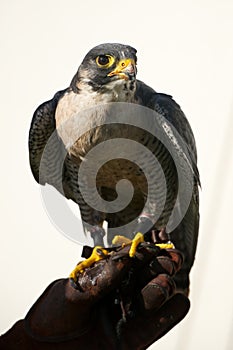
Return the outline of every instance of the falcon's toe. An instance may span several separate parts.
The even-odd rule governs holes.
[[[131,240],[126,237],[119,235],[115,236],[113,239],[112,243],[115,244],[121,244],[122,246],[123,247],[127,245],[131,245],[129,252],[129,256],[132,257],[134,257],[136,253],[137,248],[140,243],[144,242],[144,236],[142,233],[138,232],[132,240]]]
[[[91,256],[87,259],[77,264],[73,271],[70,273],[69,277],[73,279],[76,283],[78,274],[83,273],[85,270],[86,269],[90,267],[96,262],[100,260],[105,259],[108,255],[109,254],[107,250],[100,246],[96,246],[93,250]]]

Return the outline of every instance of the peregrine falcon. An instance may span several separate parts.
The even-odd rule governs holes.
[[[199,222],[199,199],[198,195],[199,179],[195,141],[190,125],[180,107],[171,96],[163,93],[158,93],[141,81],[136,79],[137,67],[136,49],[130,46],[116,43],[109,43],[96,46],[87,53],[72,80],[69,87],[56,93],[52,99],[39,106],[33,115],[29,135],[29,150],[31,170],[37,182],[43,185],[47,183],[58,189],[66,198],[71,199],[79,205],[85,233],[91,235],[96,246],[104,246],[103,239],[105,232],[102,225],[105,220],[108,225],[107,243],[112,243],[114,229],[119,229],[119,234],[132,238],[138,232],[158,234],[162,237],[165,231],[172,212],[176,211],[176,215],[180,216],[177,226],[173,228],[169,235],[176,248],[180,249],[184,256],[183,268],[176,278],[182,290],[189,287],[189,272],[193,264],[197,242]],[[95,184],[98,192],[104,200],[110,203],[116,199],[116,187],[118,182],[123,179],[127,179],[133,186],[134,191],[131,202],[117,212],[100,210],[91,205],[80,189],[79,171],[83,164],[88,164],[88,153],[103,142],[112,141],[108,145],[113,145],[117,138],[125,147],[125,152],[129,147],[126,140],[130,140],[147,148],[157,158],[159,166],[152,165],[150,158],[145,157],[138,162],[133,162],[131,158],[123,158],[121,154],[110,159],[99,169]],[[160,128],[176,154],[178,159],[182,159],[181,166],[186,162],[190,168],[192,180],[192,191],[186,212],[181,214],[179,210],[183,197],[178,198],[179,182],[177,165],[173,155],[163,142],[155,134]],[[99,115],[106,120],[109,110],[117,104],[124,110],[126,103],[130,108],[138,106],[140,113],[141,126],[117,122],[94,124]],[[148,111],[155,113],[161,117],[156,125],[151,125],[149,130],[143,127],[143,122],[146,118]],[[155,214],[159,206],[159,199],[163,194],[161,188],[161,178],[161,168],[166,187],[163,209],[157,218]],[[145,174],[145,168],[149,171],[154,191],[153,195],[154,201],[147,206],[148,188],[148,180]],[[45,148],[52,134],[55,135],[47,151],[46,165],[41,168],[41,162]],[[65,160],[62,163],[62,189],[56,180],[59,176],[57,164],[61,158]],[[84,130],[78,138],[74,140],[74,130]],[[82,186],[88,188],[91,172]],[[133,232],[125,232],[124,227],[131,228]],[[85,130],[85,123],[90,123],[90,127]],[[112,146],[116,155],[118,150],[116,146]],[[107,254],[105,250],[99,250],[100,254]],[[175,129],[180,140],[172,130]],[[141,163],[145,165],[142,170]],[[138,235],[139,242],[142,237]]]

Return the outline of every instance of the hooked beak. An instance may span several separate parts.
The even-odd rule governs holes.
[[[136,68],[135,61],[132,59],[127,58],[129,59],[124,59],[120,60],[118,64],[115,69],[108,74],[108,76],[112,77],[113,76],[119,76],[119,78],[127,80],[134,78],[135,78],[136,74]]]

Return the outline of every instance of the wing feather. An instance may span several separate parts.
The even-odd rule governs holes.
[[[49,179],[52,175],[53,171],[53,164],[55,164],[57,158],[59,158],[60,148],[60,143],[58,138],[54,137],[53,146],[48,157],[47,162],[48,167],[47,174],[40,174],[40,168],[42,156],[47,143],[51,136],[56,130],[55,113],[56,109],[59,99],[63,96],[67,89],[65,89],[56,93],[54,97],[50,101],[45,102],[38,107],[34,113],[30,128],[29,135],[29,157],[31,170],[36,181],[41,184],[50,183]]]

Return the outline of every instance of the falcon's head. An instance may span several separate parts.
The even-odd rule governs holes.
[[[117,89],[128,90],[132,92],[135,90],[136,72],[136,64],[137,60],[136,53],[136,49],[130,46],[116,43],[105,43],[97,46],[90,50],[85,57],[71,83],[71,88],[77,92],[83,89],[95,91],[104,92]]]

